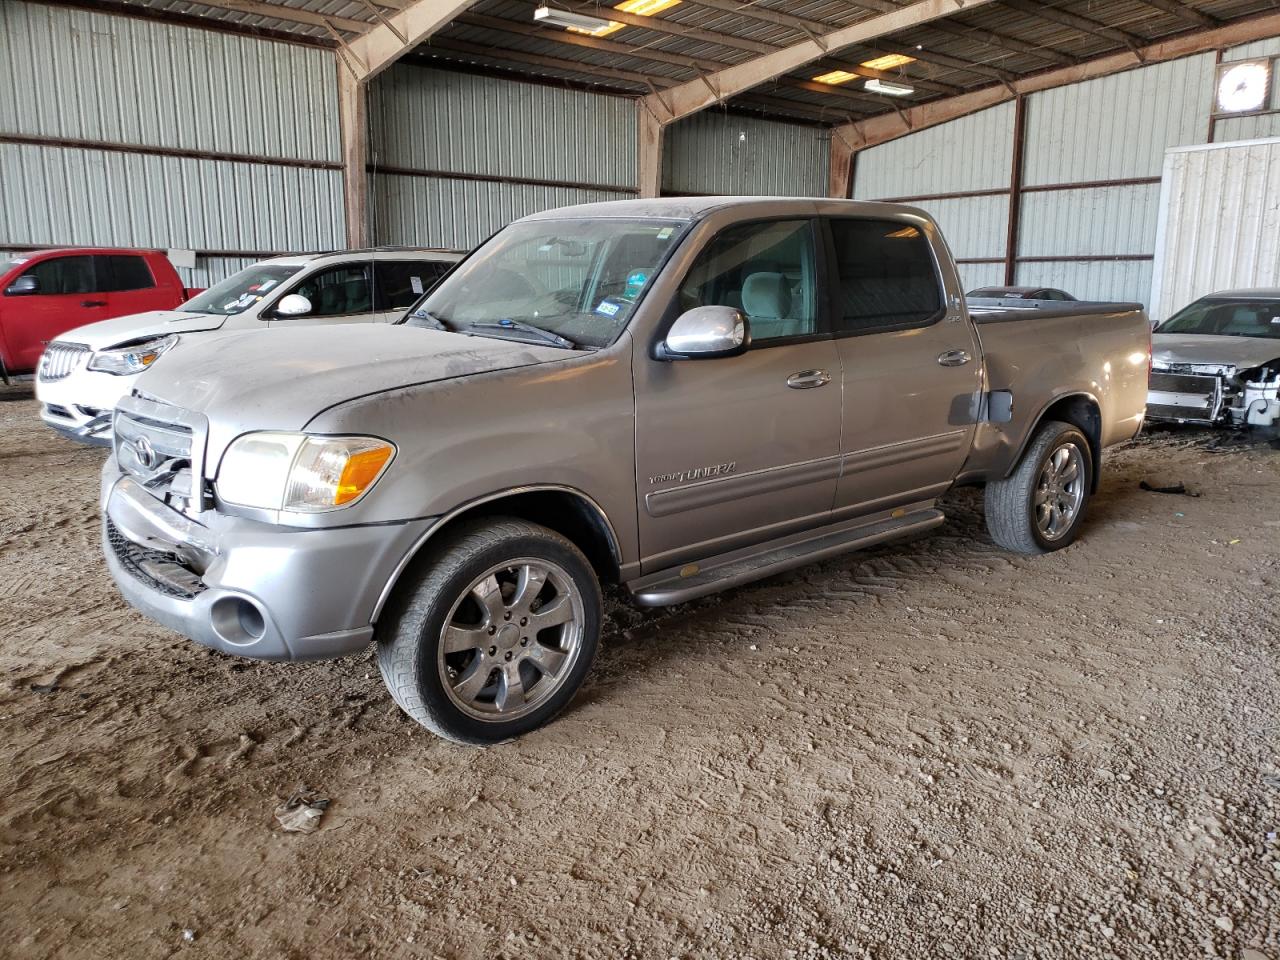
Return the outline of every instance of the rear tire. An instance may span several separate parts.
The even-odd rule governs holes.
[[[995,542],[1008,550],[1027,555],[1043,554],[1064,548],[1076,539],[1088,502],[1095,469],[1088,440],[1077,427],[1064,422],[1048,421],[1040,426],[1015,470],[1008,478],[987,483],[985,494],[985,512],[988,531]]]
[[[410,572],[378,626],[377,659],[382,677],[393,699],[412,719],[439,736],[460,743],[485,745],[517,737],[546,723],[568,704],[586,677],[597,650],[602,617],[601,588],[588,560],[569,540],[546,528],[518,519],[490,518],[462,526],[434,547],[432,560]]]

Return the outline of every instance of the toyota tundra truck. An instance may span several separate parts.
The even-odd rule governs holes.
[[[562,208],[520,219],[491,237],[394,324],[219,334],[191,352],[180,344],[119,403],[101,489],[105,559],[124,597],[152,619],[226,654],[283,661],[358,655],[372,642],[390,696],[416,722],[452,741],[485,744],[520,735],[548,721],[575,695],[595,657],[602,625],[602,584],[617,585],[642,606],[675,605],[843,552],[921,533],[944,522],[937,499],[957,485],[984,485],[987,526],[997,544],[1024,555],[1063,549],[1077,537],[1108,446],[1133,437],[1142,425],[1150,359],[1149,325],[1139,304],[1055,303],[1030,311],[966,303],[955,264],[933,219],[912,207],[836,200],[707,197],[624,201]]]

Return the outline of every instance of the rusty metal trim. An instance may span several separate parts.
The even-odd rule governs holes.
[[[136,155],[173,157],[177,158],[309,169],[341,171],[342,165],[338,162],[208,151],[70,138],[57,138],[5,133],[0,135],[0,143],[5,143],[65,149],[83,149]]]
[[[609,185],[583,182],[474,173],[391,166],[371,163],[367,165],[368,172],[383,175],[391,175],[450,180],[461,180],[523,186],[541,186],[555,188],[585,190],[633,195],[638,195],[640,189],[631,186]]]

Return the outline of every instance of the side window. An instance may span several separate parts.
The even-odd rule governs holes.
[[[837,269],[836,330],[843,333],[855,333],[894,327],[922,326],[936,321],[942,309],[943,299],[929,242],[917,227],[900,222],[859,219],[832,219],[830,223]]]
[[[369,278],[370,268],[368,262],[338,266],[322,270],[303,280],[290,292],[307,297],[313,307],[307,316],[312,318],[338,316],[372,312],[372,292]]]
[[[749,319],[753,343],[814,334],[817,330],[816,291],[812,225],[808,220],[750,223],[730,227],[711,240],[686,277],[680,291],[681,311],[708,305],[731,306],[741,310]]]
[[[128,255],[108,255],[94,257],[99,290],[106,292],[125,291],[153,288],[155,283],[150,270],[143,257]]]
[[[66,256],[42,261],[25,271],[23,276],[34,276],[38,284],[37,294],[42,295],[73,294],[93,293],[99,289],[95,284],[93,258],[89,256]]]
[[[436,263],[421,261],[377,261],[374,266],[376,283],[375,288],[374,309],[378,311],[405,310],[410,306],[424,293],[432,287],[441,274]]]

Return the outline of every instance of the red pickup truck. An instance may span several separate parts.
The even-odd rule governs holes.
[[[174,267],[161,251],[111,248],[63,248],[16,254],[0,268],[0,375],[34,371],[46,343],[69,330],[93,322],[146,311],[172,309],[200,291],[185,289]]]

